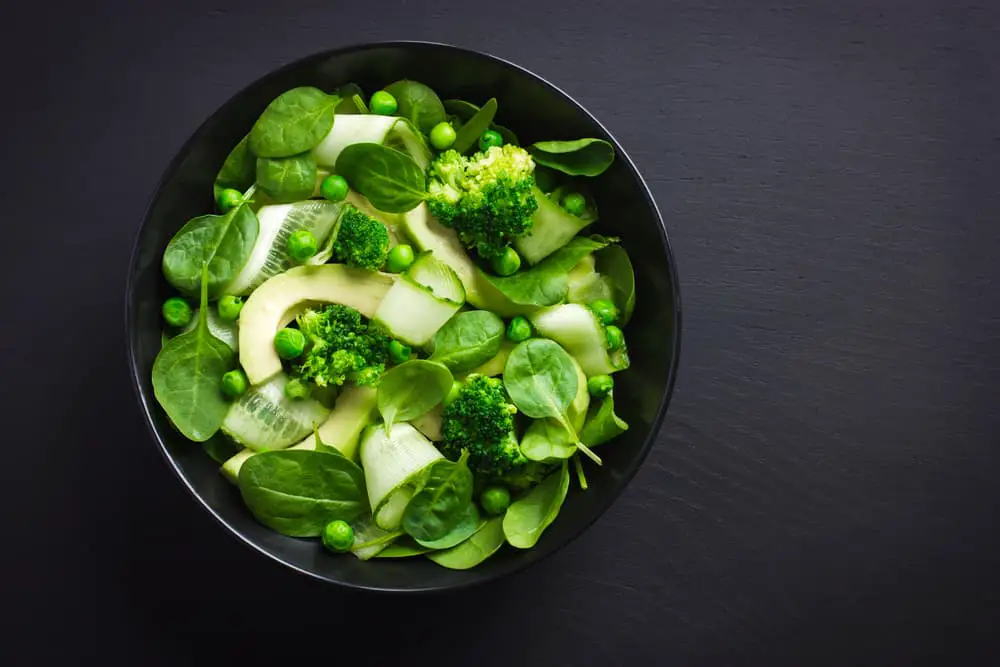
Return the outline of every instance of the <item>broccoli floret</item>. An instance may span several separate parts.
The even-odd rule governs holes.
[[[389,238],[388,231],[382,223],[349,205],[340,217],[339,228],[333,247],[333,255],[336,260],[355,268],[371,271],[380,270],[385,263],[389,249]]]
[[[317,309],[307,309],[297,319],[298,327],[306,337],[307,347],[303,356],[292,368],[293,374],[320,387],[343,384],[347,381],[370,386],[376,385],[386,365],[390,339],[379,327],[363,320],[361,314],[355,309],[339,304],[330,304]]]
[[[469,452],[468,466],[475,472],[491,476],[500,476],[526,460],[519,448],[513,429],[513,419],[516,409],[510,402],[501,380],[473,373],[462,383],[457,394],[445,408],[443,414],[441,451],[447,457],[455,461],[464,449]]]
[[[505,145],[501,147],[493,147],[467,158],[451,149],[438,156],[430,167],[428,185],[428,206],[432,214],[445,226],[455,229],[464,245],[476,249],[484,259],[498,258],[514,239],[528,232],[533,222],[532,216],[539,206],[532,192],[534,184],[534,162],[529,153],[520,147]]]

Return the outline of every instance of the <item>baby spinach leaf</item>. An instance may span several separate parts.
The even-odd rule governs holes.
[[[589,488],[582,462],[582,461],[578,453],[572,457],[572,459],[577,475],[578,483],[581,489],[585,491]]]
[[[410,420],[425,414],[443,400],[451,388],[454,381],[451,372],[443,365],[434,361],[414,359],[403,363],[390,369],[383,374],[377,390],[376,400],[378,409],[384,420],[386,432],[389,433],[396,422]]]
[[[319,536],[326,524],[334,520],[352,521],[368,508],[362,469],[344,457],[319,451],[299,450],[280,450],[260,453],[248,459],[240,469],[238,484],[243,499],[249,509],[260,522],[281,534],[298,537]]]
[[[447,549],[453,547],[467,539],[477,532],[484,524],[474,503],[470,502],[458,523],[446,535],[439,539],[430,541],[415,539],[418,544],[429,549]]]
[[[493,358],[499,351],[505,332],[503,321],[492,312],[483,310],[473,310],[459,313],[450,319],[435,335],[432,341],[432,353],[428,360],[444,364],[454,375],[470,371]]]
[[[250,133],[249,147],[257,157],[287,157],[308,151],[317,145],[330,131],[333,125],[335,109],[341,101],[338,95],[329,95],[316,87],[298,87],[285,92],[272,101],[257,120]]]
[[[459,126],[469,121],[481,108],[467,101],[456,99],[452,99],[443,101],[445,111],[457,120]],[[519,146],[519,142],[515,133],[508,128],[491,122],[490,128],[500,133],[505,144],[510,144],[515,146]]]
[[[229,188],[244,192],[253,185],[255,178],[256,158],[249,149],[249,135],[245,135],[233,149],[227,157],[216,177],[213,187],[213,194],[217,200],[221,190]]]
[[[533,143],[528,149],[536,163],[552,168],[573,176],[597,176],[603,173],[614,161],[614,150],[610,143],[601,139],[586,138],[571,141],[546,141]]]
[[[613,395],[607,395],[597,408],[592,404],[588,413],[586,421],[580,432],[580,438],[586,445],[593,447],[604,443],[627,431],[629,427],[627,423],[615,414],[614,407]]]
[[[376,555],[377,558],[405,558],[425,554],[433,550],[432,548],[423,546],[417,543],[410,538],[402,538],[391,544]]]
[[[635,282],[634,271],[627,252],[622,246],[613,245],[597,253],[595,257],[597,271],[611,280],[614,290],[614,301],[621,314],[620,326],[627,324],[631,317],[635,303]]]
[[[471,470],[467,467],[468,452],[464,450],[458,461],[440,460],[431,465],[428,471],[422,488],[410,500],[403,514],[402,527],[405,532],[419,542],[426,544],[446,537],[462,520],[467,518],[468,507],[471,503],[474,480]]]
[[[168,282],[184,294],[192,295],[197,293],[202,275],[202,267],[207,265],[208,276],[207,281],[209,296],[215,298],[231,283],[248,259],[258,235],[259,225],[257,218],[248,205],[242,204],[221,215],[207,215],[194,218],[186,223],[169,242],[164,253],[162,265],[164,274]]]
[[[517,548],[526,549],[534,547],[543,532],[554,520],[558,514],[568,492],[569,480],[568,462],[564,461],[558,471],[552,474],[521,498],[511,504],[503,518],[503,532],[508,543]]]
[[[436,551],[426,554],[428,558],[439,565],[450,569],[459,570],[469,569],[483,562],[501,548],[505,540],[502,517],[496,517],[486,521],[482,528],[466,540],[451,549]]]
[[[309,153],[302,154],[283,158],[258,158],[256,165],[256,181],[260,188],[277,203],[286,203],[309,199],[315,189],[317,178],[317,166],[314,157]]]
[[[478,149],[478,142],[482,133],[489,129],[497,110],[498,106],[496,98],[491,98],[473,116],[458,129],[456,139],[452,146],[455,151],[462,154]]]
[[[529,307],[542,307],[556,304],[564,301],[569,289],[569,271],[581,260],[590,254],[608,246],[613,240],[595,235],[590,237],[575,237],[570,242],[530,269],[505,277],[493,276],[481,271],[482,276],[516,305]]]
[[[203,264],[201,294],[197,327],[190,331],[180,334],[166,342],[154,361],[152,372],[152,382],[155,396],[171,421],[185,437],[196,442],[206,442],[218,431],[230,407],[222,393],[222,376],[236,365],[235,351],[210,333],[207,322],[208,300],[208,267]]]
[[[549,419],[540,419],[532,422],[526,430],[519,446],[524,456],[530,460],[544,462],[569,458],[578,451],[576,444],[571,434],[556,421]]]
[[[348,146],[340,153],[334,169],[347,180],[353,189],[365,196],[376,209],[390,213],[402,213],[410,210],[419,204],[426,196],[425,173],[407,153],[370,142],[363,142]]]
[[[395,97],[398,104],[397,115],[408,119],[423,133],[428,134],[435,125],[446,119],[445,109],[440,99],[433,89],[419,82],[404,79],[388,85],[383,89]]]
[[[217,463],[222,464],[241,451],[242,447],[236,444],[228,438],[220,436],[213,437],[202,443],[202,448],[209,456],[213,460]]]

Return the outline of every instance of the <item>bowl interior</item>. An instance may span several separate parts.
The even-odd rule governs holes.
[[[604,128],[566,95],[538,77],[501,60],[452,47],[421,43],[392,43],[357,47],[310,56],[261,78],[232,98],[203,124],[169,166],[155,194],[137,239],[127,301],[127,323],[131,359],[139,396],[155,436],[182,481],[219,521],[250,545],[293,568],[334,583],[373,590],[424,590],[453,588],[484,581],[539,560],[569,542],[604,512],[639,467],[654,439],[672,388],[679,348],[679,304],[673,260],[657,209],[632,163]],[[634,315],[626,330],[633,367],[616,377],[616,409],[630,425],[629,431],[601,450],[604,467],[588,466],[589,490],[582,493],[574,482],[561,512],[534,549],[521,551],[508,547],[471,571],[449,571],[421,558],[362,562],[352,557],[330,557],[316,541],[283,537],[258,524],[246,510],[235,487],[226,481],[203,449],[174,431],[154,399],[150,379],[153,362],[160,347],[159,305],[170,294],[159,267],[165,244],[187,219],[212,210],[211,185],[223,160],[275,95],[301,84],[330,90],[346,82],[356,82],[368,93],[403,77],[428,83],[443,99],[458,98],[481,104],[491,97],[499,99],[498,122],[514,130],[523,145],[540,140],[599,136],[612,142],[618,154],[614,165],[592,184],[602,219],[593,231],[621,237],[635,267],[638,296]]]

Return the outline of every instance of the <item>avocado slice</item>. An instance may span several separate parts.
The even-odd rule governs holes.
[[[317,428],[323,444],[336,448],[349,459],[356,460],[360,435],[364,428],[372,423],[376,405],[376,389],[372,387],[348,386],[342,390],[337,399],[333,410],[325,422]],[[315,436],[311,433],[301,442],[290,448],[314,450],[316,446]]]
[[[373,316],[380,302],[394,282],[396,276],[379,272],[368,272],[350,268],[341,264],[327,264],[316,266],[298,266],[269,279],[252,292],[240,313],[239,340],[240,362],[251,384],[258,385],[282,371],[281,361],[274,348],[273,342],[276,332],[294,318],[299,308],[312,303],[338,303],[355,309],[368,319]]]

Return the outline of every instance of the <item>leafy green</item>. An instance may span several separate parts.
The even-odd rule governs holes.
[[[298,87],[285,92],[272,101],[257,120],[250,133],[249,147],[257,157],[287,157],[311,150],[329,133],[333,125],[335,109],[341,101],[338,95],[329,95],[316,87]]]
[[[586,445],[593,447],[604,443],[614,438],[628,430],[628,424],[615,414],[613,396],[609,394],[596,408],[592,403],[586,421],[580,432],[580,438]]]
[[[544,481],[518,500],[511,504],[503,518],[503,532],[508,543],[517,548],[526,549],[534,547],[542,533],[554,520],[558,514],[568,492],[569,480],[568,462],[564,461],[558,471],[548,476]]]
[[[595,257],[597,271],[611,280],[613,287],[615,304],[621,313],[620,325],[624,326],[630,320],[635,304],[635,282],[634,271],[627,252],[622,246],[613,245],[597,253]]]
[[[590,254],[608,246],[613,241],[603,237],[595,235],[590,237],[577,237],[532,268],[506,277],[500,277],[481,272],[482,276],[515,304],[526,307],[542,307],[556,304],[564,301],[569,289],[569,271],[581,260]]]
[[[356,191],[365,196],[377,210],[392,213],[402,213],[410,210],[419,204],[426,196],[424,172],[410,156],[405,153],[369,141],[346,146],[336,161],[336,172],[344,177]]]
[[[432,341],[432,353],[428,360],[443,364],[454,374],[468,372],[493,358],[499,351],[505,332],[503,321],[492,312],[483,310],[472,310],[459,313],[450,319],[435,335]]]
[[[476,533],[485,523],[481,518],[475,504],[471,502],[466,506],[465,512],[459,522],[445,535],[439,539],[430,541],[418,539],[414,540],[423,547],[431,549],[447,549],[455,546]]]
[[[213,195],[217,199],[221,190],[229,188],[244,192],[253,184],[255,179],[256,159],[249,149],[249,134],[244,136],[228,155],[216,177],[213,187]]]
[[[378,409],[384,420],[386,432],[390,432],[393,424],[399,421],[407,421],[425,414],[443,400],[451,388],[454,380],[450,371],[443,365],[433,361],[414,359],[394,367],[384,373],[379,384],[376,398]]]
[[[445,111],[459,121],[459,125],[467,123],[481,108],[465,100],[455,99],[450,99],[443,102]],[[491,122],[490,128],[500,133],[505,144],[510,144],[516,146],[520,146],[519,141],[515,133],[508,128]]]
[[[229,404],[223,396],[221,386],[223,375],[236,366],[235,352],[227,345],[210,334],[207,323],[208,301],[208,268],[205,264],[202,268],[201,295],[197,327],[190,331],[180,334],[166,342],[154,361],[152,372],[152,384],[156,398],[176,428],[187,438],[196,442],[205,442],[218,431],[229,409]]]
[[[256,165],[256,180],[261,189],[277,203],[284,203],[304,200],[309,198],[315,190],[317,178],[317,166],[314,158],[309,152],[283,158],[258,158]]]
[[[412,538],[405,537],[397,540],[381,551],[375,556],[379,558],[405,558],[425,554],[433,550],[432,548],[423,546],[412,540]]]
[[[248,459],[240,469],[238,484],[244,502],[260,522],[281,534],[298,537],[319,536],[326,524],[334,520],[352,521],[368,508],[364,484],[364,475],[360,467],[343,456],[320,451],[298,450],[265,451]]]
[[[505,540],[503,525],[503,517],[496,517],[486,521],[482,528],[466,540],[451,549],[436,551],[426,554],[428,558],[439,565],[450,569],[461,570],[469,569],[483,562],[497,551],[503,544]]]
[[[203,266],[207,265],[207,284],[209,296],[213,298],[219,296],[224,289],[238,274],[252,252],[259,230],[259,224],[256,216],[247,204],[242,204],[221,215],[205,215],[191,219],[174,236],[165,249],[162,264],[164,275],[170,284],[188,296],[196,294],[202,281]]]
[[[439,97],[430,87],[418,82],[404,79],[388,85],[383,89],[395,97],[398,104],[397,115],[409,119],[422,133],[429,134],[434,125],[446,120],[445,110]]]
[[[478,141],[483,132],[489,129],[497,110],[498,106],[496,98],[490,98],[473,116],[458,129],[456,139],[451,148],[462,155],[478,148]]]
[[[437,461],[428,468],[423,486],[412,498],[403,513],[402,524],[404,531],[416,540],[423,543],[433,542],[444,538],[467,517],[468,507],[471,503],[474,482],[472,473],[467,465],[468,453],[464,452],[456,463],[446,459]]]
[[[241,447],[228,438],[222,437],[214,437],[202,443],[203,450],[217,463],[222,464],[241,451]]]
[[[528,149],[537,163],[574,176],[597,176],[603,173],[614,161],[614,149],[606,140],[592,138],[585,138],[571,141],[546,141],[533,143]]]
[[[578,451],[571,434],[556,421],[549,419],[540,419],[532,422],[526,430],[519,444],[522,453],[530,460],[542,462],[569,458]]]

